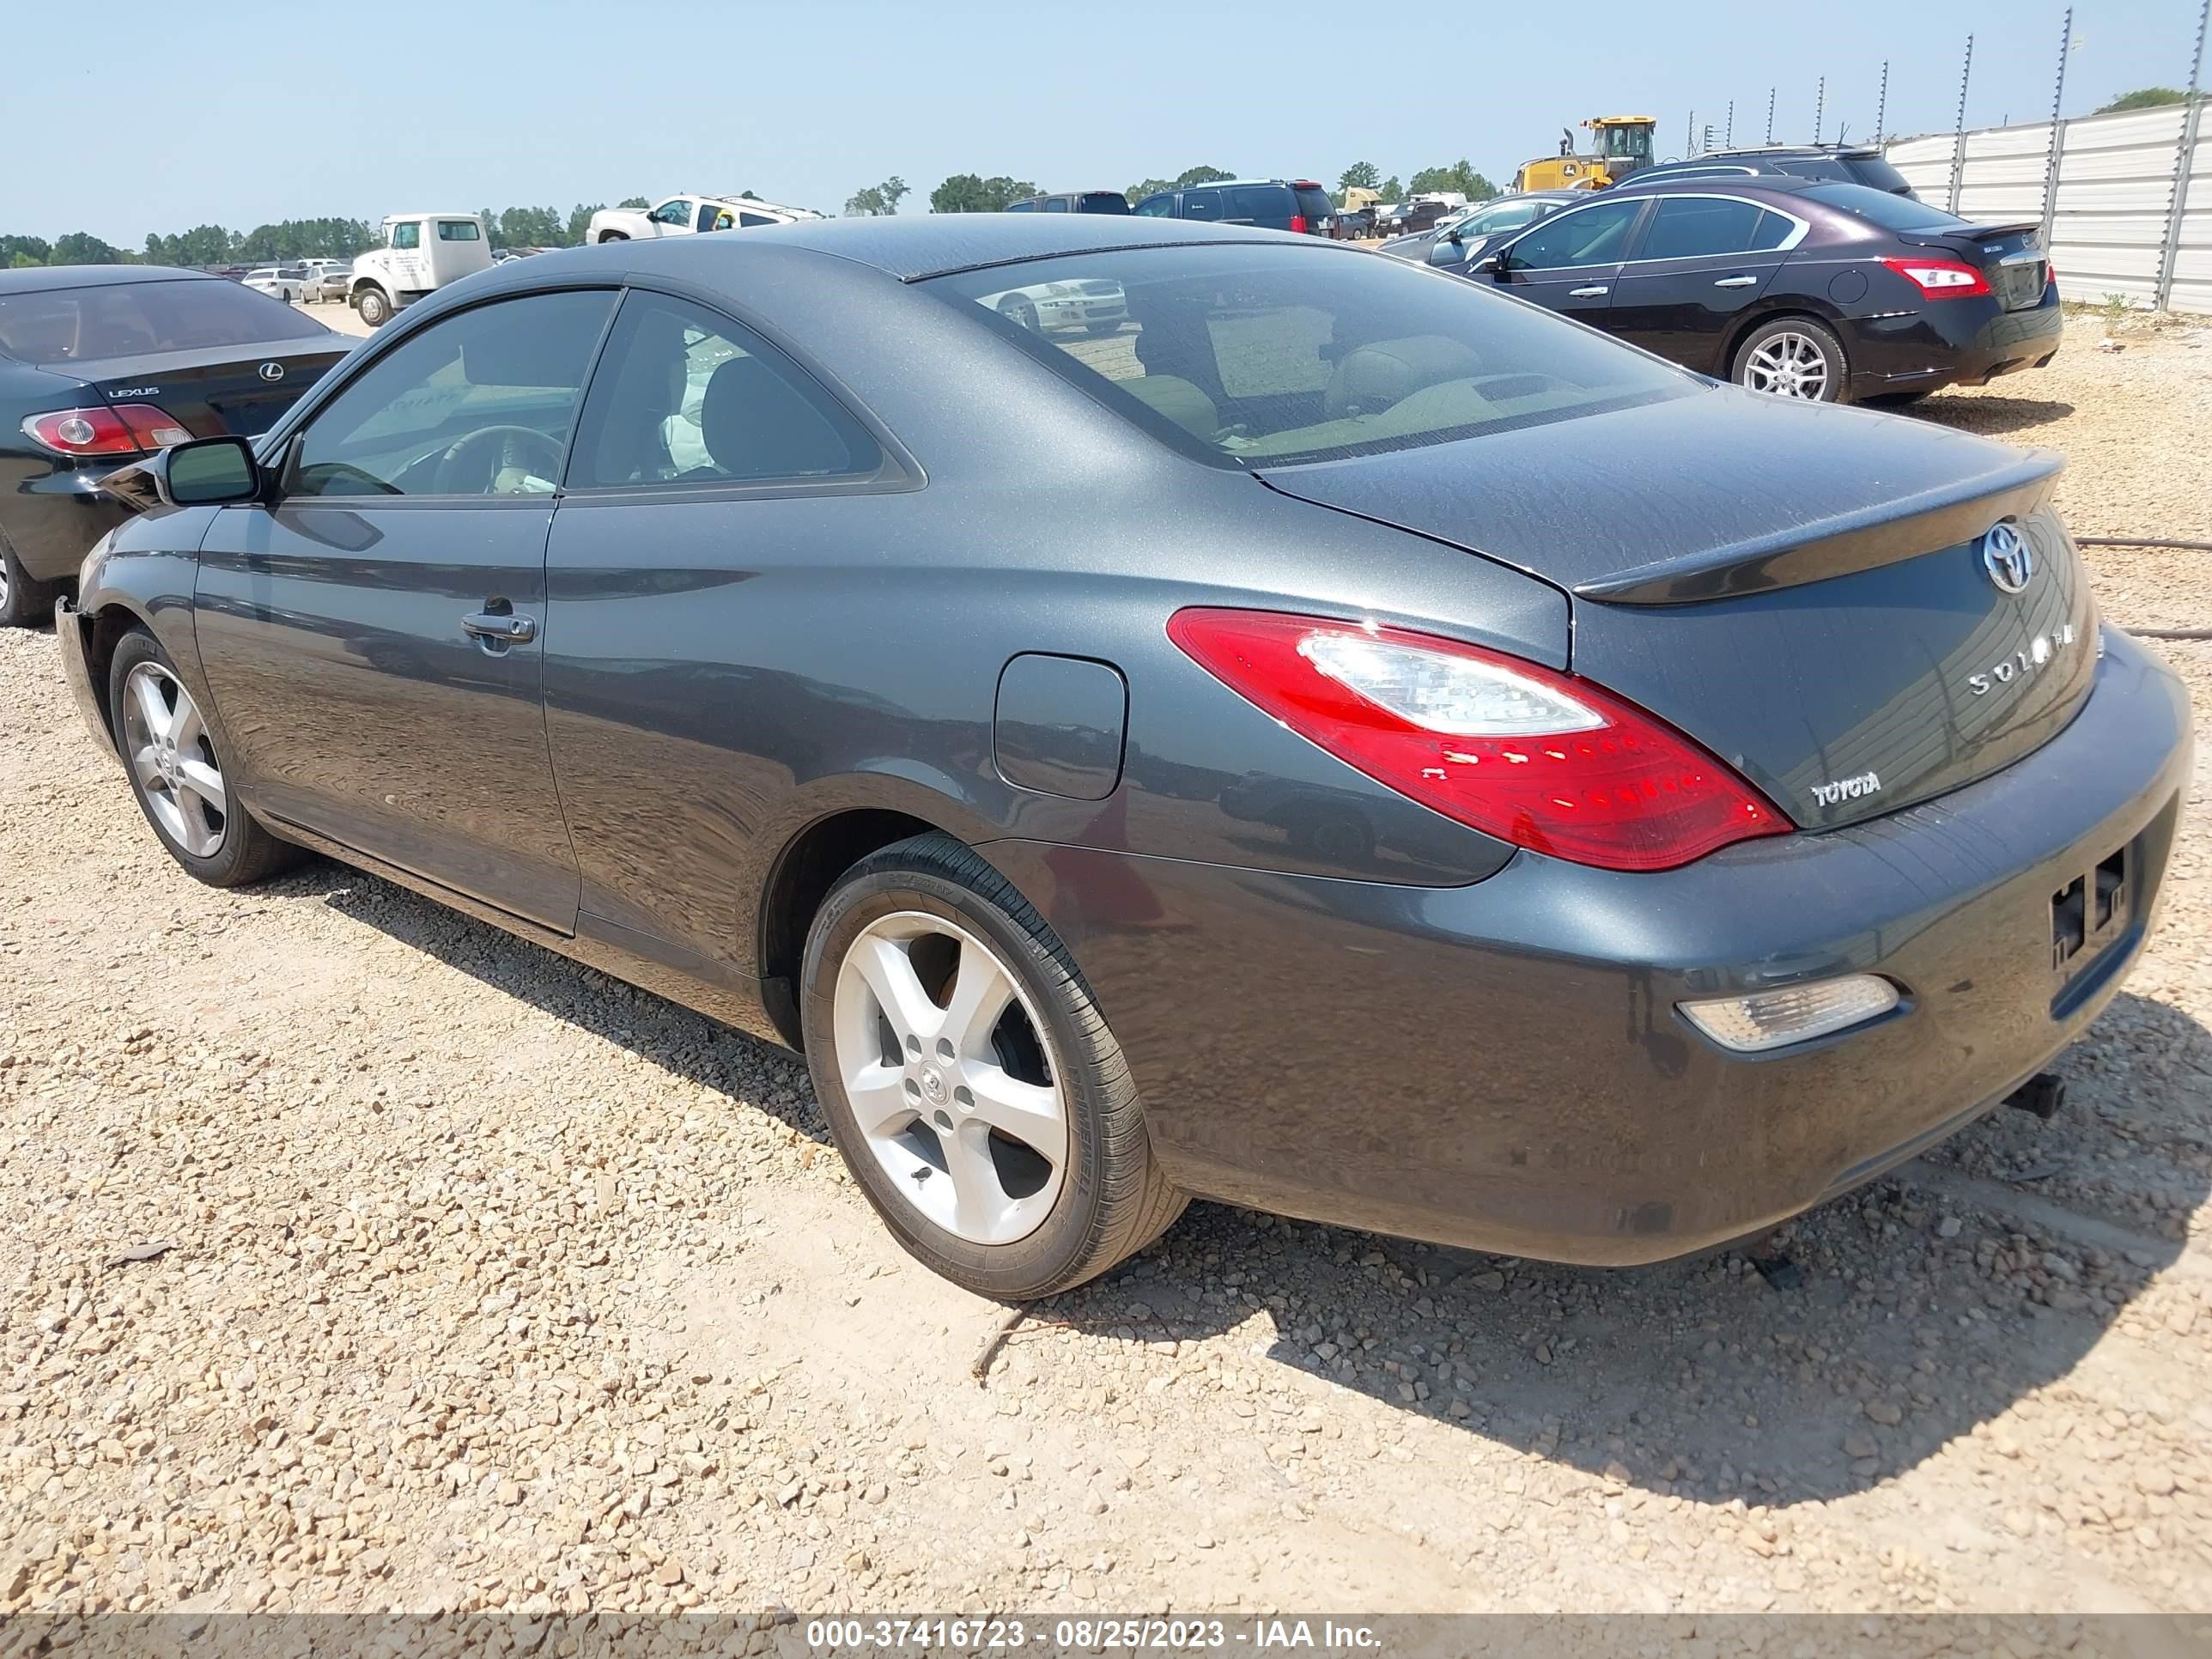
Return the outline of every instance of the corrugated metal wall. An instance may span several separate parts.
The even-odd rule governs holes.
[[[2187,110],[2179,105],[2147,111],[2081,118],[2061,123],[2056,201],[2045,199],[2052,127],[2045,123],[1966,132],[1961,166],[1956,133],[1891,142],[1885,152],[1925,202],[1949,207],[1956,182],[1956,210],[1970,219],[2044,217],[2051,226],[2051,249],[2063,298],[2095,303],[2117,292],[2140,306],[2154,305],[2174,197],[2178,159]],[[2212,116],[2200,111],[2192,154],[2180,179],[2185,192],[2168,283],[2167,304],[2173,309],[2212,314]]]

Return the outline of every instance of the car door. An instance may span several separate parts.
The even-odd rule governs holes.
[[[697,204],[694,198],[678,197],[655,206],[647,215],[647,222],[653,226],[653,235],[659,236],[690,233],[693,213]]]
[[[1181,193],[1179,216],[1190,220],[1218,221],[1224,216],[1224,191],[1217,188],[1186,190]]]
[[[1499,247],[1494,280],[1516,295],[1597,326],[1607,328],[1613,288],[1649,202],[1633,198],[1608,198],[1547,218]]]
[[[314,411],[271,460],[280,482],[272,499],[216,512],[201,549],[194,611],[204,666],[258,809],[509,913],[563,932],[574,925],[577,876],[547,752],[542,701],[545,546],[556,489],[590,363],[616,302],[605,289],[541,293],[500,300],[445,316],[381,350]]]
[[[1615,279],[1607,328],[1620,336],[1702,373],[1725,374],[1722,358],[1741,313],[1761,297],[1808,228],[1804,221],[1747,198],[1716,194],[1671,194],[1657,198],[1633,255]]]
[[[864,618],[869,584],[853,551],[897,539],[907,476],[860,422],[798,367],[740,323],[690,299],[634,289],[626,296],[585,405],[548,549],[547,717],[556,778],[576,846],[591,931],[644,937],[641,952],[710,981],[749,970],[754,941],[744,879],[757,851],[750,840],[819,763],[824,732],[860,730],[880,713],[839,686],[821,656],[823,606],[849,602]],[[888,719],[876,741],[897,740]]]

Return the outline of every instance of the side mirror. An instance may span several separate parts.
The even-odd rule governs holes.
[[[156,457],[154,476],[162,500],[174,506],[216,505],[249,501],[261,494],[262,477],[251,445],[245,439],[228,436],[200,440],[174,446]]]
[[[1500,255],[1492,254],[1484,257],[1476,262],[1472,269],[1474,274],[1486,273],[1502,276],[1503,269]]]
[[[1465,258],[1465,250],[1455,237],[1432,244],[1427,252],[1426,260],[1431,266],[1446,267],[1458,266]]]

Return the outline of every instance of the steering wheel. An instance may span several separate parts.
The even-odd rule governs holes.
[[[516,424],[501,424],[484,428],[464,436],[447,447],[438,459],[433,488],[436,494],[502,494],[523,492],[497,488],[502,475],[519,470],[548,480],[556,478],[562,453],[559,441],[535,428]]]

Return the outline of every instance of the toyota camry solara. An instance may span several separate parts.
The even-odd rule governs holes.
[[[518,262],[426,300],[338,367],[264,438],[182,444],[111,481],[144,508],[94,548],[59,635],[85,712],[176,861],[204,882],[242,885],[314,848],[805,1054],[830,1133],[901,1244],[981,1292],[1023,1297],[1082,1281],[1148,1243],[1196,1195],[1485,1249],[1605,1265],[1654,1260],[1747,1236],[1870,1176],[2001,1101],[2098,1014],[2142,949],[2174,836],[2191,733],[2175,678],[2097,617],[2080,555],[2050,505],[2057,460],[1889,416],[1731,389],[1468,283],[1310,239],[1160,220],[981,216],[854,222],[601,247]],[[1007,298],[1076,285],[1121,295],[1127,319],[1103,335]]]

